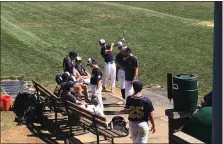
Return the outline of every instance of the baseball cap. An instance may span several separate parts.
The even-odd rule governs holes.
[[[66,81],[70,75],[70,73],[68,72],[66,72],[62,74],[62,80]]]
[[[100,45],[105,43],[107,42],[103,39],[100,39],[99,42]]]
[[[67,83],[66,81],[65,88],[65,89],[69,90],[70,88],[74,86],[75,83],[72,81],[68,81]]]
[[[79,61],[81,61],[83,59],[79,56],[78,55],[76,59]]]
[[[139,80],[135,80],[137,81],[134,81],[133,86],[134,91],[136,92],[140,92],[141,91],[143,87],[143,83]]]
[[[131,53],[132,51],[132,49],[128,47],[126,49],[125,47],[125,52],[127,52]]]
[[[88,61],[87,66],[94,64],[96,64],[96,60],[93,58],[89,58]]]
[[[123,44],[120,40],[117,44],[118,47],[122,47],[123,45]]]
[[[69,56],[77,57],[78,54],[73,50],[69,52]]]

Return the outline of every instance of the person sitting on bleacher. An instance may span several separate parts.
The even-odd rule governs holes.
[[[66,73],[63,73],[61,77],[62,77],[62,78],[61,82],[57,85],[54,91],[54,94],[60,97],[61,93],[62,95],[63,88],[65,85],[67,81],[73,81],[75,84],[74,88],[77,93],[75,95],[77,96],[77,100],[78,98],[81,102],[81,93],[83,93],[85,98],[85,101],[88,102],[89,102],[88,97],[89,97],[88,94],[88,90],[87,85],[86,85],[82,83],[77,82],[76,79],[75,79],[71,76],[69,72],[64,72]]]
[[[76,79],[80,79],[78,80],[84,82],[82,83],[90,84],[90,80],[91,76],[85,69],[83,65],[81,65],[82,58],[78,56],[76,59],[75,65],[75,69],[76,69],[78,73],[76,74],[78,78]]]
[[[76,99],[77,98],[73,95],[72,91],[73,92],[75,88],[75,82],[71,81],[68,81],[64,86],[63,91],[61,95],[61,99],[64,101],[69,101],[73,103],[77,104],[91,112],[97,114],[101,116],[104,116],[103,110],[99,107],[99,102],[97,98],[97,96],[92,96],[92,98],[89,104],[87,104]]]
[[[81,104],[81,102],[76,99],[76,97],[71,93],[74,91],[75,87],[75,82],[71,81],[70,81],[66,82],[66,83],[63,88],[63,91],[61,95],[61,99],[64,101],[69,101],[76,104]]]
[[[54,94],[59,97],[60,97],[63,91],[63,87],[64,87],[67,81],[73,81],[73,78],[70,77],[70,73],[68,72],[64,72],[66,73],[56,75],[56,81],[58,85],[56,87],[54,91]]]

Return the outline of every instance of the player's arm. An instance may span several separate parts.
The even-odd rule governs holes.
[[[81,78],[81,76],[79,72],[74,68],[73,69],[73,75],[76,79],[76,81],[79,81]]]
[[[150,121],[152,125],[151,130],[149,130],[153,132],[151,133],[155,133],[156,129],[155,128],[154,115],[154,108],[152,103],[150,102],[148,102],[148,106],[149,116]]]
[[[136,78],[138,77],[139,66],[138,68],[138,59],[136,57],[134,62],[135,64],[135,71],[133,79],[133,81],[137,79]]]
[[[89,72],[85,71],[87,73],[87,77],[90,78],[91,76],[91,74]]]
[[[98,71],[96,77],[97,75],[97,91],[101,88],[102,84],[102,72]]]
[[[129,98],[131,97],[127,97],[126,104],[123,110],[120,111],[120,114],[125,114],[129,112]]]
[[[97,85],[97,89],[99,89],[100,88],[102,84],[102,80],[100,80],[102,79],[98,80]]]
[[[152,125],[151,129],[152,133],[155,133],[156,130],[155,129],[154,114],[153,110],[152,112],[149,113],[149,118]]]
[[[104,52],[107,54],[108,53],[112,53],[113,47],[114,46],[114,42],[112,42],[110,48]]]

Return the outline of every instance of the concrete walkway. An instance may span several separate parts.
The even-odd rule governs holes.
[[[169,101],[166,96],[167,94],[166,90],[161,88],[147,88],[143,90],[143,95],[149,97],[153,104],[155,109],[155,115],[156,133],[152,134],[150,131],[149,138],[149,143],[168,143],[168,123],[167,118],[165,115],[165,109],[170,108],[172,108],[172,104]],[[104,102],[105,104],[112,103],[121,103],[122,101],[120,91],[118,88],[115,90],[115,94],[111,94],[110,92],[103,92],[103,96],[105,97]],[[117,112],[124,108],[121,106],[119,107],[105,107],[105,112],[108,122],[110,122],[113,117],[117,115],[112,113]],[[90,133],[82,135],[78,136],[74,137],[78,139],[82,142],[85,143],[95,143],[96,141],[96,136]],[[130,136],[126,136],[128,137],[120,138],[116,138],[114,142],[117,143],[132,143]],[[120,116],[124,117],[127,122],[128,122],[128,114],[124,114]],[[108,141],[105,141],[102,136],[100,139],[101,139],[100,143],[108,143]]]

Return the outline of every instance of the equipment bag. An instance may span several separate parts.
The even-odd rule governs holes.
[[[38,119],[42,117],[43,111],[43,105],[39,100],[38,102],[37,97],[34,92],[34,94],[33,94],[25,92],[21,93],[19,93],[16,98],[13,104],[12,109],[16,115],[16,120],[20,126],[20,124],[23,124],[28,122],[32,122],[31,123]]]

